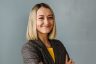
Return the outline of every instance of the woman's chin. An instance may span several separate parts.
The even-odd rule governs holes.
[[[44,31],[41,33],[47,34],[51,31]]]
[[[46,31],[41,31],[39,32],[43,34],[47,34],[51,31],[47,30],[44,30]]]

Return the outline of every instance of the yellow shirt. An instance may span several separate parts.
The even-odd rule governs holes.
[[[55,63],[55,57],[54,53],[53,48],[47,48],[54,61]]]

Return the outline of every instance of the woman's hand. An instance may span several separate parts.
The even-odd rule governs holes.
[[[68,62],[68,56],[66,54],[66,63],[64,64],[75,64],[73,60],[71,58]]]

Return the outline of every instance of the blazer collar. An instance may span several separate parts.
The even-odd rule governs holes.
[[[47,59],[48,62],[49,60],[50,64],[55,64],[54,61],[51,56],[48,50],[42,41],[40,39],[36,41],[38,42],[38,43],[44,51],[45,53],[45,55]],[[56,51],[53,44],[52,44],[51,40],[49,40],[51,45],[53,48],[55,57],[56,57],[55,53],[56,54],[55,50]]]
[[[44,48],[46,53],[48,54],[49,58],[50,59],[51,59],[52,64],[59,64],[59,62],[61,62],[59,59],[60,52],[59,54],[58,49],[58,47],[56,43],[57,43],[57,41],[53,39],[48,41],[50,42],[50,43],[53,49],[55,57],[55,63],[54,62],[54,61],[51,56],[43,42],[40,40],[40,41]]]

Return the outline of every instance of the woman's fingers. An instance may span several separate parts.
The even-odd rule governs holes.
[[[70,64],[75,64],[75,62],[71,59],[67,62]]]
[[[66,63],[68,60],[68,56],[66,54]]]
[[[66,54],[66,64],[75,64],[73,60],[71,58],[68,62],[68,56]]]
[[[75,63],[72,59],[72,64],[76,64]]]

